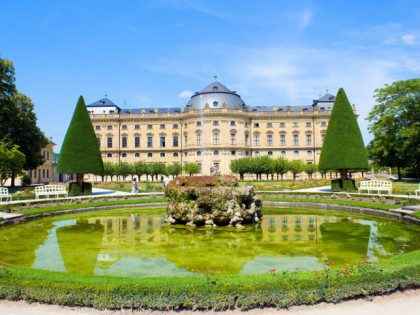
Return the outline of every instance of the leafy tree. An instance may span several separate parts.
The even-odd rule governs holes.
[[[3,186],[7,179],[11,177],[13,173],[14,174],[18,175],[22,174],[23,166],[25,162],[25,155],[19,150],[17,145],[13,145],[9,150],[5,142],[0,142],[0,186]]]
[[[252,172],[251,167],[251,158],[247,157],[243,157],[245,158],[240,158],[232,161],[230,165],[230,167],[231,171],[240,175],[240,179],[243,180],[244,178],[244,174],[250,173]]]
[[[22,167],[27,170],[34,169],[45,162],[41,155],[41,149],[48,145],[48,140],[36,124],[37,119],[34,110],[34,106],[30,98],[18,92],[14,82],[15,80],[13,63],[9,60],[0,58],[0,140],[11,145],[14,144],[19,146],[19,150],[26,156],[25,165]],[[14,186],[14,181],[16,174],[12,173],[11,176],[12,181],[11,185]]]
[[[290,171],[293,175],[293,179],[296,180],[298,174],[304,171],[306,165],[305,164],[302,160],[294,160],[288,163],[289,172]]]
[[[375,136],[368,146],[369,157],[379,166],[397,167],[398,176],[401,180],[401,168],[406,167],[411,167],[416,173],[418,178],[420,174],[420,79],[416,78],[402,81],[398,81],[384,87],[375,90],[376,105],[372,109],[367,118],[369,122],[369,131]]]
[[[149,173],[152,177],[152,181],[154,175],[157,181],[158,180],[158,176],[164,174],[166,174],[166,167],[164,163],[160,162],[154,162],[149,164],[148,163]]]
[[[122,176],[124,181],[125,181],[127,176],[133,174],[134,172],[134,168],[132,164],[125,162],[120,162],[116,167],[116,173],[118,176]]]
[[[183,168],[185,172],[189,174],[191,176],[196,175],[194,174],[199,174],[201,171],[200,165],[199,165],[196,163],[186,163]]]
[[[273,164],[272,159],[268,156],[259,156],[251,159],[251,170],[253,174],[256,174],[257,178],[257,179],[261,180],[261,176],[262,174],[266,174],[268,179],[268,174],[272,174],[274,173],[273,168]]]
[[[76,173],[76,177],[82,193],[84,192],[83,183],[84,174],[100,174],[104,172],[103,162],[96,138],[83,97],[81,95],[78,101],[71,121],[63,142],[57,165],[57,172],[67,174],[72,173]]]
[[[137,175],[139,182],[142,175],[148,175],[149,173],[149,169],[147,163],[143,161],[139,161],[139,162],[134,163],[134,173]]]
[[[318,165],[316,164],[306,164],[304,168],[304,172],[309,175],[307,176],[310,178],[312,178],[313,174],[317,172],[318,170]]]
[[[343,88],[340,88],[333,106],[320,157],[319,166],[319,170],[335,170],[339,172],[342,181],[347,179],[347,175],[350,170],[359,171],[368,169],[368,163],[366,151],[356,117],[345,93]]]
[[[288,172],[289,168],[288,164],[288,160],[283,157],[276,158],[278,159],[273,160],[273,170],[276,175],[277,173],[277,179],[279,178],[279,174],[281,175],[281,179],[283,180],[283,176]]]
[[[104,167],[104,170],[102,174],[98,174],[102,176],[102,181],[104,181],[104,177],[107,176],[109,176],[111,181],[112,181],[113,176],[116,175],[116,165],[113,163],[109,162],[105,162],[103,163]]]
[[[175,163],[168,165],[166,168],[166,173],[174,178],[182,173],[182,167],[180,163]]]

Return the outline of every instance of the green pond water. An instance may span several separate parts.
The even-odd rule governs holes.
[[[163,222],[165,209],[147,209],[143,208],[87,213],[52,217],[0,228],[0,261],[40,269],[82,274],[109,275],[139,277],[162,276],[198,276],[209,272],[216,275],[237,274],[264,274],[275,268],[275,272],[321,270],[327,260],[337,265],[351,264],[368,259],[371,263],[387,257],[420,249],[420,227],[391,220],[359,215],[302,209],[264,209],[264,216],[261,222],[248,226],[243,230],[227,227],[212,229],[203,228],[189,229],[183,226],[168,226]]]

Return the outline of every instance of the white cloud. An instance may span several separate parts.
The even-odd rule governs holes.
[[[300,24],[301,28],[305,28],[311,24],[312,22],[313,12],[308,9],[306,9],[301,13],[300,18]]]
[[[182,99],[187,99],[191,97],[193,93],[191,91],[185,90],[181,92],[178,97]]]
[[[402,36],[402,38],[403,42],[407,45],[415,45],[419,42],[418,41],[415,35],[411,34],[406,34]]]

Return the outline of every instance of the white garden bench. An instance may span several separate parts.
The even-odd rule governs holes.
[[[3,200],[4,197],[5,199],[5,201],[10,201],[12,200],[12,196],[9,194],[8,189],[9,188],[1,187],[0,188],[0,202],[4,201]]]
[[[68,197],[68,193],[66,190],[66,186],[62,185],[46,185],[42,186],[39,186],[35,187],[35,191],[36,199],[39,199],[40,196],[45,196],[50,199],[50,196],[54,196],[57,198],[61,195],[65,196],[63,197]]]
[[[392,194],[392,182],[388,181],[374,180],[371,180],[367,181],[361,181],[359,184],[358,192],[360,193],[363,191],[367,191],[369,195],[372,191],[377,191],[379,195],[381,191],[385,191],[389,193],[387,194]]]

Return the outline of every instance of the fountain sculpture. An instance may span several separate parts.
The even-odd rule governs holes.
[[[262,200],[256,196],[253,186],[239,187],[236,177],[231,176],[181,176],[174,179],[165,189],[165,193],[169,200],[165,221],[170,224],[185,224],[191,226],[207,226],[211,227],[228,225],[231,226],[240,227],[244,224],[260,221],[262,214]]]

